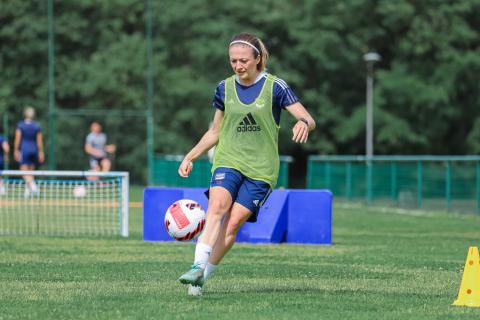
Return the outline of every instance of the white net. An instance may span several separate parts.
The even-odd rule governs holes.
[[[76,171],[14,171],[10,170],[1,172],[0,193],[0,235],[117,235],[128,236],[128,173],[120,172],[110,172],[105,174]],[[22,177],[26,175],[33,175],[35,183],[26,183]],[[87,176],[95,175],[96,180],[88,180]]]

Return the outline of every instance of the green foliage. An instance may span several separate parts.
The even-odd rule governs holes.
[[[287,81],[317,121],[318,129],[312,133],[310,143],[299,147],[291,142],[289,129],[293,122],[288,114],[283,115],[280,152],[303,157],[307,154],[361,154],[365,152],[365,66],[363,54],[371,50],[381,53],[382,61],[375,66],[375,153],[380,154],[476,154],[480,148],[478,122],[480,115],[478,81],[480,70],[480,0],[467,0],[459,2],[435,1],[372,1],[268,0],[252,2],[211,0],[207,1],[152,1],[155,153],[185,153],[204,133],[215,112],[210,104],[216,84],[231,73],[227,58],[227,44],[234,34],[243,31],[254,32],[262,38],[271,52],[269,71]],[[140,113],[146,110],[146,51],[145,0],[84,1],[54,1],[56,105],[64,109],[136,110]],[[46,2],[2,0],[0,15],[0,68],[2,75],[0,86],[0,112],[8,112],[12,121],[20,120],[23,105],[30,104],[36,106],[47,140],[53,135],[46,130],[48,111],[48,35]],[[111,117],[98,119],[106,124],[107,133],[120,147],[115,168],[131,171],[134,179],[141,181],[146,178],[146,131],[144,122],[127,117]],[[57,157],[58,167],[62,169],[86,167],[86,158],[81,149],[87,121],[72,117],[58,124],[57,149],[59,154],[76,153],[69,159]]]

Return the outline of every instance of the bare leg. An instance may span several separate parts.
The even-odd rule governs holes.
[[[34,170],[35,168],[35,166],[34,165],[24,164],[25,165],[20,165],[20,170]],[[33,176],[29,175],[28,175],[23,176],[23,177],[27,185],[30,185],[33,181],[34,180]]]
[[[91,170],[89,171],[100,172],[101,168],[100,169],[100,164],[97,163],[96,165],[91,165]],[[91,181],[95,181],[100,179],[99,178],[98,176],[91,176],[87,175],[87,180]]]
[[[226,216],[219,235],[214,247],[211,255],[209,259],[209,263],[216,265],[218,265],[226,254],[231,248],[235,243],[237,234],[242,225],[245,223],[251,214],[251,211],[238,203],[234,203],[231,210],[229,215]]]
[[[111,167],[111,161],[108,159],[106,158],[101,161],[101,171],[106,172],[110,171]]]
[[[232,204],[232,198],[228,190],[222,187],[210,187],[209,201],[208,208],[206,214],[206,223],[205,228],[200,237],[198,242],[203,243],[212,247],[213,247],[218,238],[221,227],[221,223],[222,219],[229,210]]]
[[[209,201],[206,217],[206,225],[196,245],[194,263],[189,271],[179,277],[178,279],[181,283],[190,285],[191,286],[202,287],[204,282],[204,272],[214,245],[216,242],[222,226],[222,219],[229,210],[232,204],[232,198],[229,191],[222,187],[219,186],[210,188]],[[194,294],[190,289],[189,290],[190,294]]]

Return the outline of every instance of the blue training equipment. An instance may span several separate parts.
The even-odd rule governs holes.
[[[254,223],[244,223],[237,236],[237,242],[266,243],[278,243],[282,242],[293,243],[331,244],[332,193],[327,190],[309,190],[275,189],[260,210],[258,222]],[[205,188],[171,188],[149,187],[144,190],[143,223],[143,240],[148,241],[173,241],[165,229],[164,224],[165,212],[172,203],[180,199],[191,199],[197,201],[206,212],[209,201],[204,194]]]
[[[244,223],[244,224],[237,235],[237,242],[242,242],[263,243],[268,242],[279,243],[284,241],[285,233],[287,229],[287,209],[286,200],[287,202],[289,192],[284,189],[282,190],[274,190],[260,209],[257,222],[253,223]]]

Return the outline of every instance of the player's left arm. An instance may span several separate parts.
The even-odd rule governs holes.
[[[36,141],[38,149],[38,159],[40,163],[43,163],[45,159],[43,145],[43,137],[41,132],[38,132],[36,136]]]
[[[14,157],[15,161],[20,161],[20,144],[22,136],[21,130],[18,127],[15,132],[14,145]]]
[[[8,163],[8,155],[10,151],[10,147],[7,141],[3,141],[2,146],[4,157],[4,162]]]
[[[213,121],[210,127],[195,146],[186,154],[182,162],[179,167],[178,172],[180,176],[186,178],[193,169],[193,162],[202,154],[210,149],[218,143],[219,139],[221,125],[224,117],[224,111],[217,109],[215,113]]]
[[[105,146],[105,151],[110,154],[114,154],[116,151],[116,145],[114,144],[109,144]]]
[[[306,109],[299,101],[285,108],[288,112],[294,116],[297,121],[292,130],[293,133],[292,140],[298,143],[305,143],[308,139],[309,132],[316,128],[316,124],[314,119]]]

